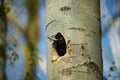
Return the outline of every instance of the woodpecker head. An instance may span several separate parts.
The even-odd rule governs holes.
[[[55,35],[55,39],[58,40],[63,40],[64,38],[62,34],[60,33],[58,33]]]
[[[52,41],[63,40],[64,38],[62,34],[58,32],[56,35],[52,35],[51,37],[47,37]]]

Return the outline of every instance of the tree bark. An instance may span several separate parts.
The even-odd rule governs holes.
[[[6,66],[6,49],[5,51],[6,45],[6,32],[7,28],[6,21],[6,15],[4,9],[4,0],[1,0],[0,3],[0,80],[6,80],[5,68]]]
[[[48,54],[47,61],[48,80],[102,80],[102,66],[103,68],[102,62],[102,58],[101,41],[101,37],[100,18],[100,4],[99,0],[47,0],[46,6],[47,18],[46,33],[47,31],[47,52]],[[64,56],[59,56],[57,51],[53,46],[53,42],[56,40],[52,37],[56,38],[55,37],[57,33],[61,33],[63,36],[65,40],[67,45],[66,52]]]

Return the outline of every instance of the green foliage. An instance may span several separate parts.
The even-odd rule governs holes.
[[[41,71],[40,73],[37,74],[38,77],[41,77],[42,75]]]
[[[38,61],[42,61],[41,57],[40,59],[38,48],[34,48],[36,49],[33,51],[29,51],[30,56],[32,59],[32,60],[35,64],[36,65],[40,62]]]
[[[109,69],[107,75],[103,77],[103,80],[117,80],[115,79],[119,80],[118,79],[120,80],[120,76],[117,76],[117,73],[119,75],[120,74],[117,70],[115,64],[115,62],[112,62],[113,65],[109,67]]]
[[[7,48],[8,52],[11,52],[7,54],[7,58],[9,61],[11,66],[12,65],[13,66],[15,62],[19,59],[19,56],[15,50],[14,48],[18,45],[14,46],[14,44],[12,47],[8,46]]]
[[[103,80],[107,80],[107,78],[105,77],[103,77]]]
[[[5,2],[5,6],[4,10],[7,15],[8,11],[9,13],[11,9],[10,10],[10,5],[9,1],[6,0]]]
[[[108,69],[112,72],[115,70],[113,69],[115,68],[111,67]]]
[[[29,64],[30,66],[34,66],[38,65],[39,62],[42,61],[42,60],[39,55],[39,52],[37,47],[35,47],[34,50],[32,50],[28,52],[29,56],[28,58],[30,62]],[[34,77],[37,78],[38,78],[42,76],[42,73],[41,72],[37,73],[35,73],[33,72]],[[26,72],[26,77],[28,77],[28,74]],[[29,80],[27,79],[25,78],[25,80]]]
[[[17,44],[13,44],[14,47],[17,47]]]

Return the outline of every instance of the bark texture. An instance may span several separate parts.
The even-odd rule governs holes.
[[[102,58],[101,41],[101,37],[100,18],[100,4],[99,0],[47,0],[46,4],[47,8],[46,7],[47,17],[46,31],[47,33],[47,51],[48,55],[47,59],[48,61],[47,66],[48,76],[48,80],[102,80]],[[58,32],[62,34],[65,39],[67,45],[66,54],[63,56],[59,56],[53,46],[53,41],[52,37],[54,37]]]

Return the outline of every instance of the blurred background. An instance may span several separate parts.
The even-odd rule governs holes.
[[[104,73],[103,71],[104,78],[106,80],[120,80],[120,0],[100,0],[101,12],[101,20],[102,36],[102,47],[103,53],[102,51],[103,58]]]
[[[101,20],[102,38],[102,51],[103,59],[104,73],[103,71],[104,80],[120,80],[120,0],[100,0],[100,4]],[[30,22],[27,20],[29,16],[27,15],[29,14],[28,7],[26,4],[26,0],[5,0],[6,2],[6,7],[7,17],[8,23],[7,21],[8,27],[7,40],[9,48],[7,50],[7,66],[6,71],[8,79],[9,80],[22,80],[23,75],[23,71],[22,70],[24,66],[23,57],[24,56],[22,50],[21,46],[23,46],[26,40],[26,38],[21,35],[22,30],[23,30],[27,29],[24,27],[27,26],[27,21]],[[45,8],[46,10],[45,0],[39,0],[37,11],[38,29],[38,33],[36,33],[37,43],[36,47],[37,49],[37,53],[36,55],[40,57],[35,58],[37,61],[35,72],[36,80],[47,80],[46,63],[46,34],[45,30],[46,20],[46,15]]]

